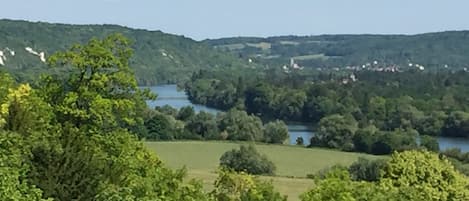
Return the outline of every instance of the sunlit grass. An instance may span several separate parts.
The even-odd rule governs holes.
[[[258,151],[266,155],[269,159],[273,161],[277,168],[275,177],[260,177],[263,179],[272,180],[276,188],[283,194],[288,195],[289,200],[298,200],[299,195],[313,186],[313,180],[305,178],[307,174],[314,173],[324,168],[339,164],[348,165],[356,161],[358,157],[376,158],[378,157],[364,154],[343,152],[332,150],[313,148],[307,148],[296,146],[258,144],[256,147]],[[188,171],[188,177],[202,180],[206,189],[210,191],[217,176],[216,172],[219,162],[220,156],[227,151],[239,147],[240,143],[205,141],[177,141],[175,142],[145,142],[149,149],[155,151],[160,158],[171,168],[179,168],[186,167]]]

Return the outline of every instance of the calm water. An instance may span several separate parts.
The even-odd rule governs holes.
[[[178,109],[185,106],[192,106],[196,112],[204,111],[206,112],[215,113],[219,112],[219,110],[212,108],[207,107],[203,105],[193,104],[189,101],[187,96],[184,91],[178,91],[176,85],[159,85],[157,86],[149,87],[152,92],[157,93],[158,97],[155,101],[146,101],[150,108],[154,108],[157,106],[161,106],[168,105]]]
[[[147,101],[147,103],[152,109],[156,106],[160,106],[169,105],[175,108],[180,108],[186,106],[193,106],[196,112],[203,111],[214,113],[220,112],[219,110],[196,104],[192,104],[188,99],[186,94],[182,91],[178,91],[176,85],[161,85],[157,86],[149,87],[152,91],[158,93],[158,98],[154,101]],[[287,123],[289,131],[290,139],[290,144],[296,144],[296,139],[299,137],[303,137],[305,144],[309,144],[309,140],[313,134],[313,131],[311,127],[307,125],[298,123]],[[438,140],[440,145],[440,149],[443,150],[454,147],[459,148],[465,152],[469,152],[469,139],[463,139],[451,138],[439,137]]]

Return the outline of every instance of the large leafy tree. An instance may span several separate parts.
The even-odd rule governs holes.
[[[92,39],[85,45],[75,45],[69,51],[61,52],[55,54],[48,59],[51,66],[60,68],[69,72],[66,76],[46,76],[43,80],[42,90],[47,101],[54,105],[58,121],[71,123],[78,127],[86,127],[93,130],[101,130],[105,131],[120,127],[126,127],[131,128],[136,126],[143,125],[143,119],[138,115],[145,107],[144,98],[151,97],[148,91],[142,91],[138,89],[136,80],[129,66],[129,60],[132,54],[129,40],[119,34],[115,34],[109,36],[102,40],[96,39]]]
[[[27,85],[20,85],[16,87],[0,87],[1,122],[0,130],[13,131],[17,133],[0,133],[0,198],[16,200],[39,200],[43,198],[52,198],[59,201],[72,200],[97,200],[101,201],[108,200],[130,201],[143,200],[208,200],[200,184],[192,182],[183,182],[184,171],[173,171],[168,168],[128,131],[142,123],[138,112],[146,108],[143,97],[148,94],[138,91],[133,75],[128,68],[129,50],[127,40],[119,35],[113,35],[102,40],[94,39],[86,45],[77,45],[68,52],[56,54],[50,61],[55,64],[60,64],[71,73],[62,79],[54,76],[46,76],[39,93]]]
[[[174,138],[171,128],[171,125],[169,119],[170,117],[159,112],[155,113],[150,119],[145,122],[145,125],[147,129],[147,133],[146,136],[139,136],[150,140],[173,140]]]
[[[358,125],[355,119],[351,115],[346,116],[340,115],[331,115],[329,116],[323,117],[319,123],[319,130],[317,134],[311,139],[311,144],[316,145],[324,146],[334,148],[340,148],[344,150],[353,150],[353,145],[352,140],[354,135],[358,128]]]
[[[248,115],[245,111],[241,111],[233,109],[224,114],[220,115],[220,120],[219,127],[221,131],[225,131],[229,134],[227,139],[231,140],[252,141],[260,141],[263,139],[262,122],[258,117],[252,115]]]
[[[217,122],[214,115],[213,114],[202,111],[195,115],[186,122],[185,129],[190,133],[192,137],[199,139],[215,139],[219,140],[223,138],[222,137],[219,132]]]
[[[238,172],[246,172],[250,174],[254,174],[258,175],[260,174],[273,175],[275,170],[275,165],[264,155],[258,152],[255,147],[251,145],[247,146],[241,145],[239,149],[240,150],[234,149],[226,152],[221,156],[220,161],[220,166],[231,169]]]
[[[271,122],[270,122],[265,125],[264,126],[264,141],[268,143],[282,144],[285,140],[287,140],[289,136],[288,132],[288,128],[284,122],[279,120]]]

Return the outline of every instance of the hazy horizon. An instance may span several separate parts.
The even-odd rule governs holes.
[[[159,0],[153,1],[145,0],[137,3],[129,0],[85,0],[81,1],[63,0],[46,0],[39,2],[32,2],[25,0],[8,1],[0,0],[0,4],[3,8],[0,18],[4,19],[21,20],[71,24],[114,24],[134,28],[150,30],[160,30],[164,32],[189,37],[197,40],[222,38],[227,37],[262,37],[292,35],[301,36],[331,34],[401,34],[410,35],[433,32],[469,30],[468,13],[464,10],[469,6],[469,2],[458,0],[442,2],[431,2],[423,0],[416,0],[412,1],[400,0],[381,2],[370,0],[359,0],[351,2],[344,0],[322,0],[313,2],[305,0],[283,1],[275,1],[260,0],[253,2],[242,0],[233,2],[212,0],[191,1],[185,0],[163,1]]]

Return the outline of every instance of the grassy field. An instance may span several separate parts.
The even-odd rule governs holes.
[[[256,145],[258,151],[268,156],[275,164],[277,168],[275,177],[261,177],[264,179],[272,180],[276,188],[283,194],[288,195],[289,200],[298,200],[299,195],[312,187],[313,181],[305,178],[306,174],[314,173],[324,168],[337,164],[349,165],[359,157],[375,158],[377,157],[363,154],[351,153],[316,148],[312,149],[294,146],[278,145]],[[171,168],[180,168],[185,166],[188,170],[189,178],[195,178],[200,179],[204,182],[204,186],[209,190],[217,176],[215,172],[219,163],[219,159],[224,152],[239,147],[239,143],[221,142],[187,141],[179,141],[175,142],[145,142],[149,149],[155,151],[160,158]]]

